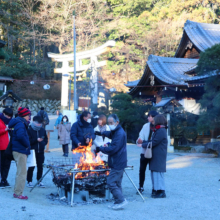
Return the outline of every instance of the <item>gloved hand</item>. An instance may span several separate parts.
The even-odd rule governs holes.
[[[96,153],[99,153],[100,151],[100,147],[96,147]]]
[[[101,132],[97,131],[95,131],[95,135],[102,136]]]

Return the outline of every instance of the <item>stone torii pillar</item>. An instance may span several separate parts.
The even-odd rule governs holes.
[[[75,75],[79,76],[82,75],[82,71],[86,70],[90,68],[92,69],[92,71],[90,79],[90,85],[92,90],[91,94],[92,102],[95,105],[99,104],[98,103],[98,83],[97,70],[98,68],[106,65],[108,63],[105,61],[98,61],[98,56],[107,52],[109,52],[112,47],[114,47],[116,42],[112,40],[110,40],[101,46],[94,49],[76,53],[76,61],[74,61],[74,58],[73,53],[69,54],[62,54],[48,53],[48,57],[52,58],[53,61],[59,62],[63,63],[61,68],[56,68],[54,69],[54,73],[61,73],[62,75],[62,79],[61,100],[61,105],[62,109],[68,109],[68,103],[69,97],[68,88],[68,82],[69,76],[71,72],[74,72],[74,67],[69,67],[69,62],[72,61],[76,62],[76,68],[77,74]],[[86,65],[83,65],[82,62],[83,59],[90,59],[90,63]]]

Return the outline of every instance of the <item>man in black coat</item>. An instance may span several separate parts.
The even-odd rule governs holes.
[[[71,132],[70,135],[72,142],[72,149],[74,149],[80,146],[87,146],[92,138],[93,141],[95,138],[94,130],[91,124],[91,113],[87,111],[85,111],[80,115],[78,117],[78,121],[73,124],[71,128]]]
[[[121,186],[124,170],[127,166],[127,151],[126,147],[127,139],[126,134],[122,127],[120,126],[118,116],[115,114],[113,114],[108,117],[108,124],[111,131],[100,132],[96,132],[96,135],[100,135],[105,136],[111,139],[112,139],[111,145],[110,143],[108,147],[97,147],[96,150],[97,154],[100,151],[108,155],[108,164],[111,169],[110,173],[107,178],[107,184],[115,200],[115,203],[109,206],[109,208],[116,209],[120,209],[124,207],[128,202],[127,201],[124,197],[122,193],[122,188]]]
[[[45,160],[44,154],[45,146],[46,146],[48,142],[48,138],[47,137],[46,132],[42,125],[42,120],[40,116],[36,116],[33,118],[33,122],[30,125],[28,131],[29,138],[30,142],[31,148],[35,150],[36,161],[37,165],[37,180],[38,182],[41,178],[43,173],[43,168],[44,158]],[[34,169],[36,167],[30,167],[28,168],[27,177],[28,187],[32,188],[33,186],[32,181]],[[38,186],[42,188],[45,188],[45,186],[41,181]]]

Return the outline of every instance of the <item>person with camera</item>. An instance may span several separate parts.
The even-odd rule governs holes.
[[[37,167],[37,180],[38,182],[41,178],[43,173],[43,165],[45,157],[44,158],[44,153],[45,147],[47,144],[48,140],[45,129],[43,128],[42,123],[43,123],[41,118],[40,116],[36,116],[33,118],[33,122],[30,125],[28,131],[29,138],[31,147],[31,149],[35,150],[36,161]],[[32,182],[33,174],[35,167],[29,167],[27,173],[27,186],[30,188],[34,187],[33,186]],[[39,187],[44,188],[45,188],[45,186],[41,181],[38,185]]]

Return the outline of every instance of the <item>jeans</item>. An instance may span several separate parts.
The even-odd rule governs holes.
[[[26,180],[27,172],[26,166],[27,160],[27,155],[17,152],[13,151],[13,156],[15,160],[17,167],[16,177],[15,182],[14,193],[19,196],[23,194],[24,189]]]
[[[36,157],[37,169],[37,180],[38,182],[41,178],[43,173],[43,165],[45,157],[44,156],[44,152],[40,153],[36,153],[36,150],[35,152]],[[28,182],[32,182],[33,174],[35,167],[29,167],[28,169],[27,176],[27,180]]]
[[[11,163],[11,160],[10,160],[4,156],[4,152],[5,152],[4,150],[0,150],[0,169],[1,177],[1,181],[6,181],[8,176],[9,171]]]
[[[140,157],[140,163],[139,178],[139,186],[142,188],[144,184],[145,178],[145,174],[148,163],[149,165],[150,160],[144,157],[144,154],[141,154]]]
[[[118,204],[123,202],[124,201],[124,197],[122,193],[122,189],[121,185],[123,176],[124,170],[114,170],[112,169],[107,177],[107,184],[115,200],[115,203]]]

